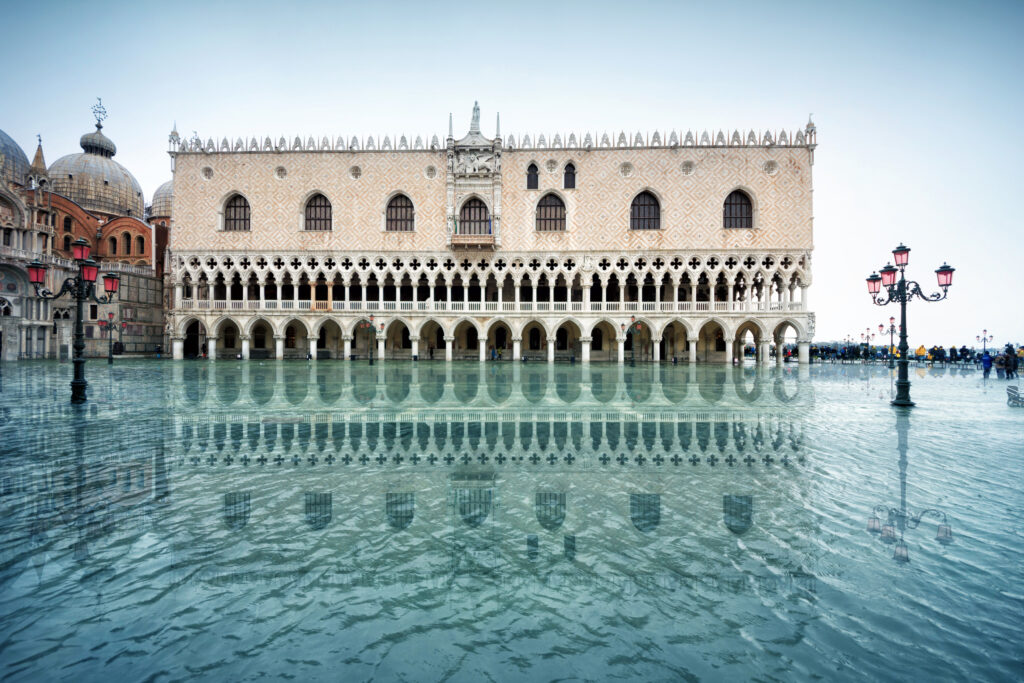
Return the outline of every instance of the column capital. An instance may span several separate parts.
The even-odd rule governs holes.
[[[420,336],[418,335],[410,335],[410,341],[413,342],[419,342],[420,340]]]
[[[583,343],[591,343],[592,341],[592,337],[590,336],[581,336],[580,338],[579,336],[579,341]]]
[[[453,336],[445,336],[444,339],[445,342],[454,342],[456,338]]]
[[[515,343],[517,342],[521,343],[522,341],[522,337],[520,336],[512,336],[511,341]]]
[[[354,339],[352,334],[343,334],[341,338],[342,338],[343,341],[347,341],[350,342]]]
[[[239,335],[239,339],[242,341],[249,341],[250,339],[250,335],[249,335],[241,334],[243,335]]]

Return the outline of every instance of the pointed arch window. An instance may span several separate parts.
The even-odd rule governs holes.
[[[566,189],[575,189],[576,185],[576,170],[574,164],[569,163],[564,167],[563,186]]]
[[[749,196],[744,192],[740,190],[734,190],[727,197],[724,203],[723,212],[723,228],[742,228],[749,229],[753,227],[753,219],[752,202]]]
[[[405,194],[398,194],[391,198],[386,208],[386,231],[391,232],[410,232],[414,230],[414,207],[412,202]]]
[[[537,206],[536,213],[536,229],[539,231],[565,231],[566,227],[566,208],[564,202],[556,194],[547,194],[540,201]]]
[[[236,194],[231,197],[227,202],[225,206],[224,221],[224,231],[249,231],[251,228],[251,214],[249,202],[243,196]]]
[[[532,163],[527,167],[527,189],[538,189],[539,185],[539,173],[537,165]]]
[[[660,229],[660,205],[657,199],[652,193],[645,191],[637,195],[634,199],[631,205],[630,218],[630,228],[633,230],[656,230]]]
[[[304,229],[308,231],[332,231],[332,206],[329,200],[322,194],[318,193],[310,198],[305,205]]]
[[[491,223],[488,208],[481,199],[472,198],[461,206],[457,233],[464,235],[484,235],[491,234]]]

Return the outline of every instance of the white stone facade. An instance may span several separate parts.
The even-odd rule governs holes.
[[[175,166],[170,269],[175,294],[169,321],[175,357],[206,352],[212,357],[363,357],[476,358],[529,359],[731,361],[746,343],[755,343],[762,363],[788,328],[795,332],[804,361],[815,323],[808,306],[812,249],[812,166],[817,134],[812,124],[795,133],[663,134],[610,137],[593,135],[541,138],[483,138],[476,113],[469,134],[458,141],[450,133],[444,144],[366,139],[278,140],[170,141]],[[749,228],[723,227],[723,201],[736,189],[748,197],[753,212]],[[630,204],[643,192],[657,199],[658,229],[633,229]],[[331,208],[330,230],[305,230],[305,202],[319,193],[329,200]],[[386,230],[386,206],[399,193],[413,204],[411,231]],[[564,207],[564,229],[538,230],[537,205],[547,195],[555,195]],[[239,194],[251,208],[247,231],[225,230],[225,203]],[[471,200],[486,206],[486,229],[469,235],[459,215]],[[531,165],[537,169],[535,188],[526,179]],[[575,182],[567,188],[566,169],[571,163]]]

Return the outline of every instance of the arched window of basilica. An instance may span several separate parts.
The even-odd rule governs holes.
[[[131,236],[127,233],[122,234],[122,239],[123,249],[124,255],[131,255]]]
[[[536,229],[539,231],[565,231],[566,227],[566,208],[564,202],[556,194],[547,194],[540,201],[537,206],[536,213]]]
[[[72,232],[72,220],[69,216],[65,216],[63,220],[63,229],[66,234]]]
[[[458,234],[469,235],[484,235],[491,234],[490,218],[488,208],[480,199],[473,197],[462,205],[460,212],[458,230]]]
[[[234,194],[227,202],[225,206],[224,217],[224,231],[249,231],[251,228],[251,215],[250,206],[247,200],[239,194]]]
[[[634,199],[631,205],[630,220],[630,228],[633,230],[656,230],[660,229],[660,205],[657,199],[652,193],[645,191],[637,195]]]
[[[393,232],[409,232],[414,230],[414,209],[412,201],[405,194],[398,194],[391,198],[386,207],[386,231]]]
[[[539,185],[539,176],[538,167],[532,163],[527,167],[527,189],[538,189]]]
[[[117,251],[117,239],[114,237],[110,237],[108,241],[108,248],[110,256],[116,255]]]
[[[574,189],[576,186],[576,170],[574,164],[568,163],[564,168],[563,188],[568,189]]]
[[[63,242],[63,251],[71,251],[71,236],[65,236]]]
[[[305,230],[310,231],[332,231],[332,206],[329,200],[322,194],[316,194],[308,200],[305,206]]]
[[[140,255],[144,254],[145,250],[145,239],[141,236],[136,236],[136,254]]]
[[[724,203],[723,214],[723,228],[744,228],[749,229],[753,227],[753,217],[752,202],[749,196],[744,192],[740,190],[734,190],[727,197]]]

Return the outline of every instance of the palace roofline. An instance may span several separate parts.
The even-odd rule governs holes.
[[[625,149],[648,148],[657,149],[694,148],[764,148],[781,147],[814,149],[816,145],[816,127],[809,121],[805,129],[792,130],[738,131],[678,131],[629,134],[625,132],[579,135],[572,133],[564,137],[559,132],[550,137],[543,135],[510,135],[503,141],[500,135],[488,142],[501,146],[505,151],[556,150],[591,151],[597,149]],[[417,136],[411,143],[406,135],[378,137],[322,136],[319,140],[310,135],[305,141],[298,135],[290,141],[282,135],[275,142],[270,136],[237,138],[233,142],[224,136],[218,144],[211,136],[204,141],[195,133],[190,139],[181,139],[175,131],[169,138],[169,155],[179,154],[246,153],[269,152],[275,153],[319,151],[324,152],[368,152],[441,151],[459,143],[449,134],[443,145],[437,135],[431,137],[429,144],[424,143],[424,136]]]

